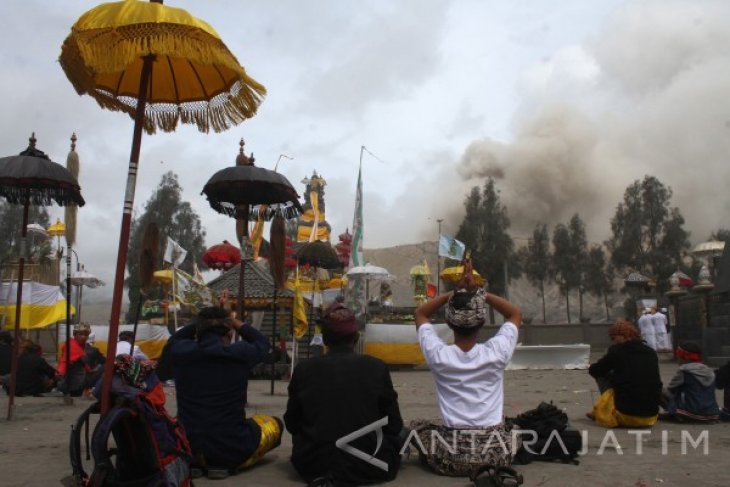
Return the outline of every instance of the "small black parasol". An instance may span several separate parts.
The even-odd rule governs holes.
[[[342,264],[339,260],[336,250],[327,242],[317,240],[312,242],[307,242],[301,245],[295,252],[295,258],[299,265],[307,264],[313,267],[331,270],[341,268]]]
[[[33,204],[46,206],[55,201],[60,206],[74,205],[83,206],[85,202],[80,192],[80,188],[76,179],[66,168],[52,161],[46,154],[35,147],[36,141],[34,134],[29,139],[29,147],[18,155],[0,158],[0,196],[5,197],[10,204],[20,204],[24,206],[21,245],[19,260],[16,311],[14,333],[14,340],[11,357],[11,377],[8,406],[8,420],[12,419],[16,386],[22,294],[29,206]],[[70,336],[69,329],[70,325],[67,319],[67,342]],[[70,350],[67,343],[66,350]]]

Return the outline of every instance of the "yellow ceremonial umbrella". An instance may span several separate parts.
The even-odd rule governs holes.
[[[104,3],[83,14],[72,27],[62,46],[59,62],[66,75],[78,93],[91,95],[103,108],[128,113],[135,121],[123,210],[109,331],[108,356],[115,354],[121,308],[128,244],[143,128],[150,134],[157,130],[174,131],[178,122],[195,124],[203,132],[224,130],[254,116],[265,92],[265,88],[247,75],[244,69],[210,25],[183,10],[162,5],[162,0],[151,1],[126,0],[118,2]],[[104,415],[108,410],[113,364],[110,359],[105,366],[101,411]]]
[[[57,236],[57,247],[60,252],[60,237],[65,235],[65,226],[63,222],[59,219],[57,219],[57,222],[48,227],[46,230],[49,236]]]
[[[459,282],[463,275],[464,271],[464,267],[460,265],[446,268],[441,272],[440,276],[444,281],[449,282],[455,284]],[[486,279],[479,274],[476,270],[473,270],[474,281],[478,286],[482,286],[486,283]]]
[[[173,273],[171,269],[165,269],[163,270],[158,270],[153,273],[153,280],[162,284],[171,284],[173,280]]]

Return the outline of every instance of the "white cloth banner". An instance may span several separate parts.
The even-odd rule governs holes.
[[[22,304],[31,304],[45,306],[53,306],[59,301],[64,301],[65,297],[61,292],[58,286],[53,286],[31,281],[23,281],[23,287]],[[8,283],[3,281],[0,287],[0,306],[11,305],[15,305],[17,297],[17,282]]]
[[[180,246],[176,241],[168,237],[167,239],[165,252],[163,258],[164,261],[172,264],[176,267],[179,267],[185,259],[188,252]]]

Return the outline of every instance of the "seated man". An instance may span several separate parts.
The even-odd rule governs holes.
[[[484,465],[509,466],[519,447],[512,444],[511,430],[503,421],[503,373],[511,358],[517,344],[518,328],[522,322],[521,311],[510,302],[476,287],[473,281],[471,265],[467,260],[464,276],[454,292],[441,295],[421,305],[415,312],[415,321],[421,349],[434,378],[443,425],[422,421],[412,422],[411,427],[417,432],[424,447],[421,458],[437,473],[455,476],[467,476]],[[492,306],[506,319],[495,336],[483,343],[478,343],[478,331],[485,324],[488,306]],[[446,304],[446,322],[454,334],[454,345],[449,345],[440,339],[430,321],[430,317]],[[457,451],[450,450],[452,442],[457,442]],[[436,438],[437,432],[444,441]]]
[[[125,354],[130,355],[135,359],[142,360],[149,360],[146,354],[136,344],[132,350],[132,343],[134,340],[134,331],[123,331],[119,333],[116,352],[117,356]]]
[[[608,329],[612,344],[604,356],[589,367],[589,374],[596,379],[601,395],[591,412],[586,415],[603,427],[611,428],[619,426],[641,427],[656,424],[662,387],[656,351],[643,342],[636,327],[628,321],[619,320]]]
[[[41,347],[30,340],[23,340],[20,345],[20,354],[18,358],[17,383],[15,392],[17,397],[28,396],[39,396],[44,393],[51,391],[54,385],[55,381],[56,370],[42,357],[42,351]],[[9,391],[9,381],[3,384],[4,390]]]
[[[723,405],[720,414],[720,419],[723,421],[730,421],[730,362],[727,363],[715,371],[717,389],[723,390]]]
[[[91,333],[91,327],[86,323],[81,323],[74,326],[73,337],[70,341],[70,370],[66,372],[66,342],[62,344],[61,351],[57,368],[62,379],[58,386],[59,390],[72,396],[80,396],[86,390],[94,386],[103,373],[104,356],[97,349],[87,342]]]
[[[675,353],[680,365],[679,368],[663,393],[664,406],[667,411],[666,416],[662,414],[661,419],[683,421],[716,422],[719,418],[720,410],[715,395],[715,372],[709,367],[702,363],[702,355],[700,347],[694,343],[688,342],[676,347]]]
[[[13,335],[8,331],[4,330],[0,332],[0,378],[11,373],[11,362],[13,339]]]
[[[280,444],[282,429],[281,421],[277,418],[257,415],[247,419],[244,408],[249,374],[252,368],[266,357],[270,349],[269,341],[259,331],[235,318],[229,316],[228,311],[218,307],[206,307],[201,310],[195,323],[181,328],[170,339],[167,345],[168,351],[173,367],[179,419],[186,431],[192,449],[194,462],[200,470],[206,470],[209,478],[225,478],[228,474],[255,464],[267,452]],[[232,331],[241,336],[241,341],[232,343]]]
[[[376,358],[355,354],[354,348],[359,336],[355,314],[341,303],[335,302],[326,309],[321,319],[323,340],[329,351],[326,355],[301,362],[296,366],[288,388],[289,398],[284,418],[287,429],[292,435],[293,443],[291,461],[301,477],[312,485],[360,485],[393,480],[400,465],[400,447],[402,442],[399,438],[403,425],[395,392],[387,365]],[[375,430],[352,441],[349,445],[369,456],[377,451],[374,458],[380,462],[380,467],[357,457],[336,445],[337,440],[376,422],[387,417],[387,424],[382,426],[382,444],[378,445]]]

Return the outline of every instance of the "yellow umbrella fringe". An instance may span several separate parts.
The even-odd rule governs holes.
[[[95,73],[111,73],[123,70],[128,64],[150,53],[149,46],[154,45],[156,55],[179,57],[202,63],[223,66],[235,72],[238,78],[228,90],[217,94],[209,101],[197,101],[183,102],[179,105],[172,103],[156,103],[151,99],[146,111],[145,130],[151,134],[158,128],[167,132],[174,131],[178,122],[195,123],[200,131],[206,132],[212,129],[217,132],[223,131],[253,116],[266,93],[266,88],[247,75],[243,68],[220,40],[198,28],[175,24],[162,24],[167,30],[164,34],[134,39],[128,38],[133,32],[137,34],[148,23],[131,28],[103,29],[81,32],[75,31],[65,40],[59,62],[79,95],[87,93],[95,98],[101,107],[114,111],[123,111],[133,117],[136,100],[129,97],[117,97],[96,87],[94,79]],[[148,24],[160,31],[160,24]]]

